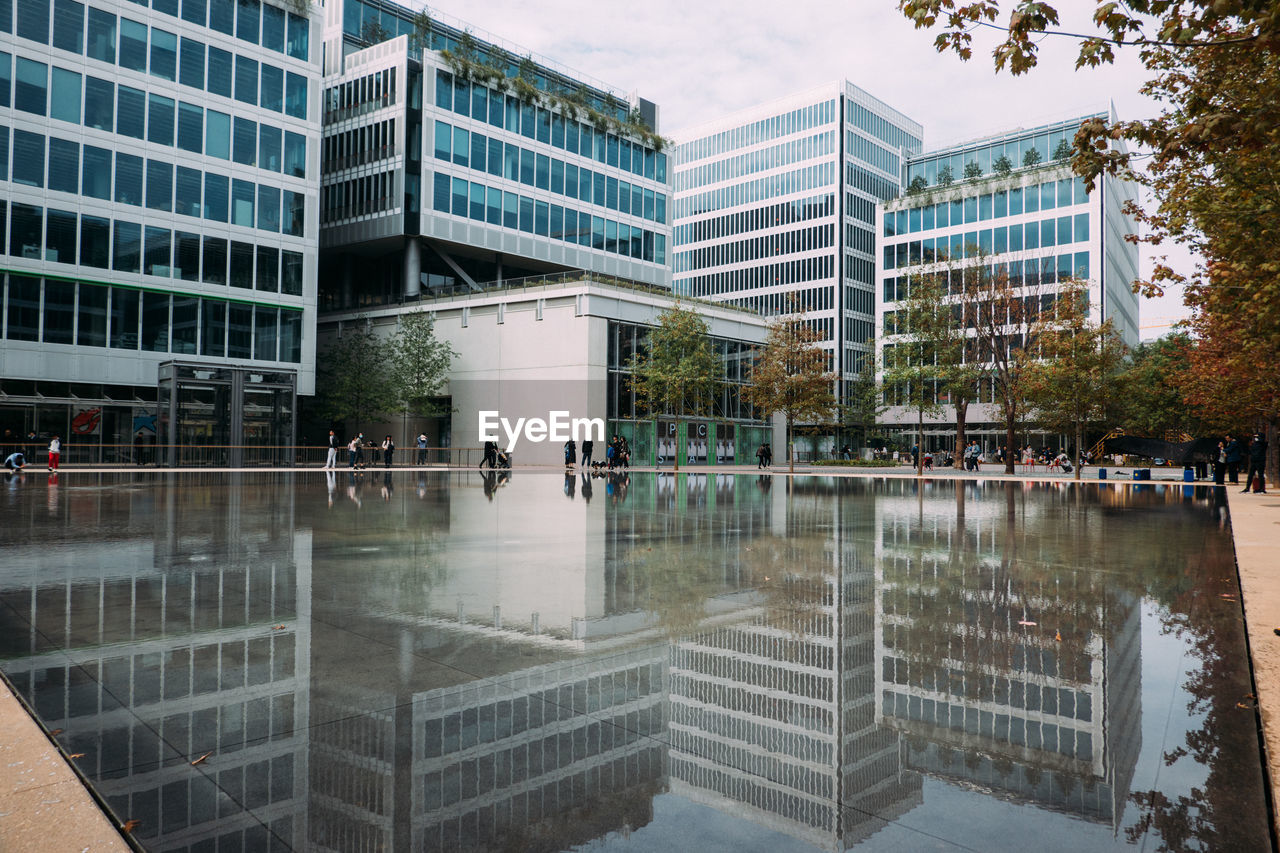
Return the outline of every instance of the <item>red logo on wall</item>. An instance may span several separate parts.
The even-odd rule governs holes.
[[[84,435],[96,434],[100,426],[102,411],[100,407],[82,410],[76,414],[71,423],[71,430],[73,434]]]

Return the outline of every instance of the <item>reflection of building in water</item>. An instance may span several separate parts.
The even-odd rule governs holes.
[[[248,484],[218,487],[225,499],[213,501],[188,478],[151,489],[87,488],[66,491],[46,521],[43,504],[30,520],[31,539],[51,546],[10,555],[0,574],[0,609],[9,611],[0,627],[0,666],[49,729],[63,729],[59,739],[119,818],[141,821],[133,834],[150,850],[220,843],[229,849],[264,850],[281,841],[291,846],[305,840],[310,623],[298,615],[310,613],[310,535],[293,531],[292,490],[264,490]],[[189,763],[209,752],[199,767]]]
[[[564,503],[558,528],[530,509],[558,496],[558,477],[516,475],[491,503],[477,479],[468,488],[426,489],[422,533],[408,544],[391,529],[404,522],[363,511],[348,530],[341,516],[318,528],[316,573],[327,593],[314,605],[319,623],[337,620],[352,633],[318,632],[313,647],[310,849],[383,849],[391,850],[528,849],[579,843],[651,820],[651,802],[665,778],[665,696],[667,644],[606,577],[605,540],[631,515],[606,511],[606,504]],[[370,654],[384,658],[376,668],[360,665]],[[386,648],[400,649],[388,662]]]
[[[876,722],[872,593],[874,571],[867,537],[858,536],[855,502],[840,499],[848,490],[862,488],[848,483],[831,485],[818,480],[793,487],[793,498],[774,510],[778,537],[758,537],[738,555],[745,565],[761,569],[759,606],[751,617],[677,642],[672,648],[670,786],[674,793],[791,835],[828,850],[848,849],[921,801],[920,777],[902,772],[898,734]],[[809,510],[799,491],[836,492]]]
[[[878,503],[879,594],[876,599],[876,658],[879,662],[880,720],[904,733],[906,765],[929,775],[996,790],[1034,804],[1119,827],[1140,744],[1140,610],[1137,599],[1101,573],[1081,570],[1067,559],[1068,550],[1088,541],[1104,541],[1105,512],[1097,505],[1025,501],[1022,486],[1009,484],[1006,503],[998,501],[1000,486],[986,485],[984,499],[966,508],[966,495],[977,485],[956,483],[924,497],[882,498]],[[1041,518],[1026,515],[1038,507],[1048,511]]]

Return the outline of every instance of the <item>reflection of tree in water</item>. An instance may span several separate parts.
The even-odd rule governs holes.
[[[1132,793],[1129,798],[1138,807],[1138,821],[1125,829],[1127,839],[1136,844],[1152,829],[1160,836],[1159,851],[1240,850],[1264,849],[1267,845],[1264,796],[1257,734],[1232,551],[1229,541],[1204,534],[1203,522],[1193,525],[1161,525],[1161,536],[1141,562],[1153,598],[1159,603],[1163,633],[1174,635],[1189,644],[1188,656],[1198,663],[1182,686],[1192,697],[1186,709],[1200,721],[1200,727],[1186,731],[1185,743],[1163,753],[1166,767],[1188,758],[1208,768],[1203,783],[1172,799],[1159,790]]]

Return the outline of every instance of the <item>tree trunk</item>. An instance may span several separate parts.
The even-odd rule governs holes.
[[[925,451],[923,445],[923,407],[918,410],[917,437],[916,445],[917,449],[915,462],[918,476],[923,476],[923,457]]]
[[[954,455],[955,461],[960,463],[963,469],[964,452],[967,445],[966,438],[967,400],[961,400],[956,403],[957,428],[956,445],[956,450]]]
[[[1006,443],[1005,466],[1005,474],[1012,475],[1016,473],[1015,450],[1014,446],[1015,440],[1015,415],[1011,413],[1006,416]]]
[[[1078,423],[1076,426],[1075,445],[1075,478],[1077,481],[1081,479],[1082,469],[1082,459],[1083,451],[1082,446],[1084,438],[1084,434],[1083,425]]]

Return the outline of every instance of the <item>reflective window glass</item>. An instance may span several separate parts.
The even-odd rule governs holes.
[[[48,170],[48,189],[76,194],[79,190],[80,157],[80,146],[77,142],[50,137],[49,141]]]
[[[12,340],[37,341],[39,332],[39,322],[41,291],[41,282],[40,278],[18,275],[10,275],[8,286],[7,324],[7,337]],[[14,204],[15,216],[18,208],[27,206]],[[39,247],[37,243],[34,250],[38,253]]]
[[[255,44],[259,43],[260,25],[260,0],[238,0],[237,7],[236,34],[238,38]]]
[[[259,126],[259,150],[257,164],[261,168],[277,172],[281,171],[282,130],[278,127],[264,123]]]
[[[236,241],[231,241],[230,260],[230,285],[234,287],[253,289],[254,245]]]
[[[145,291],[142,295],[142,324],[141,346],[144,351],[167,352],[168,348],[170,313],[170,294]],[[148,228],[148,239],[150,242],[151,232],[160,230]],[[168,235],[164,232],[164,243],[167,247]],[[158,259],[160,248],[157,244],[156,249]],[[167,271],[167,262],[164,266]]]
[[[255,311],[254,350],[254,360],[277,360],[277,338],[278,310],[274,308],[257,307]]]
[[[147,137],[149,142],[170,146],[174,145],[175,127],[175,100],[151,93],[149,97],[148,106],[148,130]]]
[[[14,183],[35,187],[43,187],[45,176],[45,136],[18,129],[13,130],[12,179]]]
[[[12,58],[11,53],[0,51],[0,107],[9,107],[11,103],[12,73]],[[4,1],[0,0],[0,4]]]
[[[79,288],[76,342],[79,346],[105,347],[107,342],[107,307],[110,288],[81,282]],[[85,248],[83,244],[84,230],[82,226],[81,258],[85,256]]]
[[[285,48],[285,11],[276,6],[267,3],[262,5],[261,36],[261,43],[263,47],[283,53]]]
[[[45,260],[55,262],[72,264],[76,262],[77,253],[76,249],[78,224],[76,213],[49,209],[47,215],[45,246]],[[68,339],[60,342],[70,343],[69,334]]]
[[[209,46],[208,51],[206,88],[210,93],[227,97],[231,97],[232,93],[233,67],[233,54],[213,46]]]
[[[46,278],[44,292],[44,327],[43,342],[54,344],[73,344],[76,286],[75,282],[66,282]],[[71,249],[74,253],[75,223],[75,214],[61,214],[71,218]],[[51,211],[51,225],[54,212]]]
[[[42,116],[47,115],[47,88],[48,70],[46,64],[16,56],[15,73],[14,108]]]
[[[230,139],[231,117],[227,114],[208,109],[205,113],[205,153],[209,156],[224,159],[230,159]]]
[[[172,164],[159,161],[147,160],[146,167],[146,206],[154,210],[167,211],[172,211],[173,181],[173,168]]]
[[[171,352],[181,354],[195,354],[197,344],[200,298],[192,296],[184,296],[174,294],[172,303]],[[178,261],[176,256],[180,246],[175,238],[175,278],[179,269]]]
[[[233,131],[233,160],[238,163],[246,165],[255,165],[257,148],[257,126],[253,121],[236,116],[234,120]]]
[[[306,177],[306,137],[291,131],[286,131],[284,135],[284,173],[296,177]]]
[[[282,69],[268,64],[262,63],[261,70],[260,96],[259,103],[261,107],[278,112],[283,112],[284,96],[284,73]],[[267,6],[263,8],[274,8]]]
[[[258,63],[250,57],[238,55],[235,58],[235,99],[249,104],[256,105],[258,96]]]
[[[258,206],[257,225],[259,229],[276,232],[280,231],[280,188],[266,185],[259,185],[257,201]]]
[[[141,228],[139,224],[122,221],[117,219],[113,223],[113,257],[112,270],[127,272],[138,272],[140,268],[141,256]]]
[[[81,265],[102,269],[108,269],[110,261],[110,219],[87,215],[82,215],[80,225],[80,248],[79,261]]]
[[[81,74],[61,68],[52,67],[50,110],[50,117],[76,124],[80,123],[82,93],[81,86]]]
[[[179,83],[196,88],[203,89],[205,81],[205,45],[197,40],[184,37],[180,43],[180,54]]]
[[[286,92],[285,111],[287,115],[303,119],[307,118],[307,79],[303,76],[288,72],[286,76]]]
[[[310,20],[289,12],[288,17],[287,36],[288,40],[287,47],[289,56],[306,61],[309,60],[309,38]]]
[[[74,0],[55,0],[53,22],[53,46],[77,54],[83,54],[84,40],[85,9],[83,4]]]
[[[117,87],[116,133],[139,139],[145,138],[145,113],[146,103],[145,92],[122,85]]]
[[[126,69],[142,72],[146,72],[147,56],[147,45],[148,29],[145,24],[122,17],[119,21],[120,36],[119,49],[119,64]]]
[[[84,126],[109,131],[114,131],[114,116],[115,88],[112,82],[89,76],[84,80],[85,92],[84,103],[85,107]]]
[[[261,291],[278,292],[279,288],[279,250],[273,247],[259,245],[256,249],[256,289]]]
[[[203,239],[202,281],[212,284],[225,285],[227,281],[227,240],[223,238],[206,236]]]
[[[251,228],[255,226],[254,210],[255,198],[255,185],[250,182],[233,179],[231,195],[231,224]]]
[[[105,200],[111,200],[112,170],[112,153],[108,150],[86,145],[83,150],[83,162],[81,192],[84,196]]]
[[[208,24],[211,29],[229,35],[234,35],[235,13],[235,0],[209,0],[209,15]]]
[[[114,14],[90,7],[88,11],[88,26],[87,55],[91,58],[114,64],[116,55],[117,19]]]
[[[174,212],[184,215],[199,218],[202,214],[202,190],[203,176],[200,170],[177,165],[175,181],[175,197]]]
[[[206,172],[204,178],[204,218],[211,221],[228,222],[229,192],[229,177]]]
[[[168,80],[176,80],[177,64],[177,35],[156,28],[152,28],[150,33],[151,37],[150,74]]]
[[[252,306],[236,304],[229,304],[228,309],[228,318],[227,357],[246,359],[251,357],[253,310]]]
[[[281,292],[290,295],[302,295],[303,289],[303,271],[304,257],[301,253],[282,250],[281,271]]]
[[[181,102],[178,107],[177,144],[179,148],[197,154],[202,153],[202,148],[204,132],[203,117],[203,109],[197,105]]]
[[[182,0],[181,5],[181,16],[183,20],[202,26],[206,24],[207,18],[207,13],[206,0]]]
[[[49,29],[50,9],[49,0],[17,0],[16,5],[17,16],[16,31],[17,36],[45,44],[49,43]]]
[[[201,299],[201,320],[200,351],[203,356],[221,357],[225,355],[226,345],[226,303],[218,300]]]

